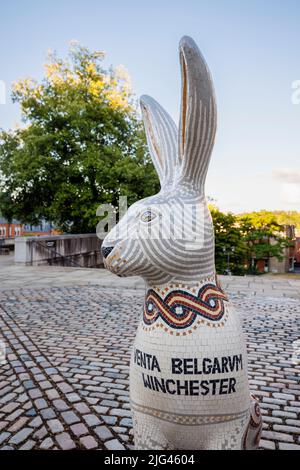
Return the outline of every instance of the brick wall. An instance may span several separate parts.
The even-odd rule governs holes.
[[[14,238],[18,236],[22,236],[23,234],[22,224],[18,224],[12,223],[13,224],[6,223],[0,223],[0,238]]]

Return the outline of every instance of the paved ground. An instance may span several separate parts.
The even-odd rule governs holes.
[[[129,352],[134,336],[143,297],[143,282],[137,278],[121,280],[105,271],[67,268],[21,268],[0,260],[0,335],[7,345],[8,362],[0,367],[0,449],[123,449],[132,447],[131,421],[128,393]],[[225,277],[222,282],[241,314],[248,344],[249,358],[249,376],[252,389],[261,401],[264,423],[262,449],[300,449],[300,365],[292,362],[293,344],[299,338],[300,324],[300,280],[271,277],[253,277],[249,278]]]
[[[27,287],[33,287],[40,288],[56,286],[72,286],[97,285],[103,287],[109,287],[113,286],[117,288],[120,286],[126,288],[143,288],[144,286],[142,279],[136,277],[130,279],[120,278],[103,269],[91,269],[67,267],[55,267],[45,266],[35,267],[14,265],[13,256],[9,256],[0,256],[0,290],[17,289]]]

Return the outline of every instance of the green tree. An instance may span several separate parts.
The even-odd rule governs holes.
[[[278,223],[282,225],[293,225],[298,229],[300,229],[300,212],[294,211],[274,211],[274,214]]]
[[[210,205],[210,209],[214,225],[215,235],[215,253],[216,269],[218,273],[224,273],[228,268],[228,260],[229,262],[229,270],[234,274],[243,274],[247,272],[257,272],[256,265],[257,261],[263,259],[268,259],[272,257],[282,260],[284,249],[290,244],[290,240],[284,235],[284,227],[278,223],[275,213],[263,211],[239,215],[235,215],[231,213],[223,213],[214,206]]]
[[[225,272],[228,268],[228,260],[229,262],[229,269],[234,274],[243,274],[246,269],[245,263],[247,258],[247,254],[248,248],[244,241],[238,221],[237,217],[231,213],[222,213],[220,210],[213,206],[209,206],[213,220],[215,235],[215,259],[217,272],[221,274]]]
[[[250,270],[256,270],[256,266],[257,260],[268,259],[275,256],[278,260],[283,260],[283,252],[286,247],[290,245],[290,240],[284,235],[284,226],[278,223],[276,216],[274,213],[267,211],[261,211],[259,212],[253,212],[246,215],[242,215],[238,217],[240,228],[243,235],[243,239],[246,243],[248,248],[248,259]]]
[[[64,232],[94,232],[99,219],[96,215],[97,206],[102,203],[111,203],[117,208],[119,195],[128,195],[128,204],[154,193],[160,186],[146,149],[144,133],[126,73],[121,68],[105,70],[101,63],[105,55],[101,52],[93,52],[76,44],[71,46],[67,59],[62,60],[54,54],[50,55],[45,68],[45,78],[39,83],[31,79],[20,80],[13,88],[13,100],[21,105],[25,127],[15,131],[0,131],[0,210],[4,216],[18,218],[21,222],[34,224],[43,217],[51,221]]]
[[[270,211],[263,210],[255,212],[245,213],[239,215],[240,217],[247,216],[251,216],[249,217],[256,219],[254,220],[259,220],[259,218],[265,219],[267,215],[272,218],[276,217],[275,218],[276,220],[279,225],[293,225],[297,228],[300,229],[300,212],[294,211]]]

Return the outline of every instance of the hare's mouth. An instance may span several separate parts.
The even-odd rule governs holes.
[[[104,247],[101,249],[103,257],[104,266],[109,270],[116,274],[118,274],[121,269],[126,265],[127,261],[122,256],[122,251],[118,245],[114,245],[116,246],[108,246]]]
[[[123,270],[121,269],[124,268],[126,265],[127,261],[116,256],[112,256],[109,260],[105,260],[104,263],[107,269],[108,269],[112,272],[117,275],[121,275]]]

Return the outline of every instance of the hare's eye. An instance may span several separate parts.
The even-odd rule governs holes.
[[[153,220],[156,216],[156,215],[153,211],[149,210],[147,210],[141,214],[141,218],[142,222],[149,222]]]

